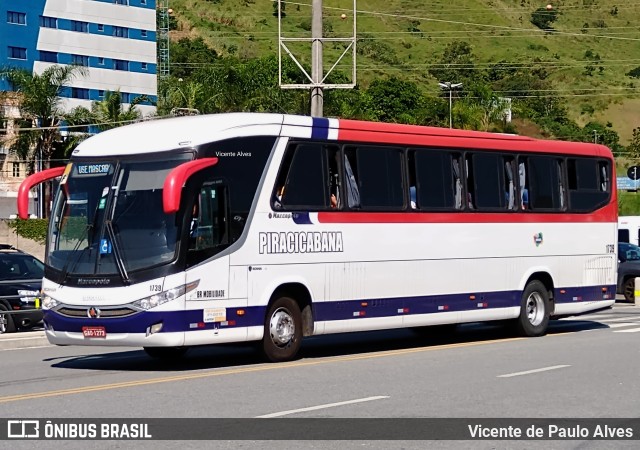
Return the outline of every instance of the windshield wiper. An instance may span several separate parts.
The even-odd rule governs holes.
[[[108,235],[112,243],[114,253],[114,257],[118,271],[122,280],[125,284],[129,284],[129,278],[123,260],[121,256],[121,252],[119,244],[113,229],[112,222],[110,219],[105,222],[105,226]]]

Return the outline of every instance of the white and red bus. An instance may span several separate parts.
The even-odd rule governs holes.
[[[238,113],[150,121],[106,131],[88,139],[75,150],[67,166],[38,173],[24,181],[18,197],[19,216],[27,217],[29,188],[47,179],[61,177],[52,209],[47,242],[43,300],[46,334],[51,343],[63,345],[141,346],[152,356],[178,356],[191,346],[259,340],[268,360],[277,361],[295,358],[304,336],[359,331],[501,320],[510,321],[526,336],[545,335],[550,318],[578,314],[609,307],[615,302],[617,215],[614,163],[610,149],[596,144],[537,140],[527,137],[426,127],[286,115]]]

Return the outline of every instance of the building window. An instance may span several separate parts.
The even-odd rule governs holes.
[[[98,57],[98,64],[100,65],[104,65],[105,61],[104,63],[104,58],[102,57]]]
[[[14,59],[26,60],[27,59],[26,48],[17,47],[13,47],[12,46],[8,47],[8,54],[9,58]]]
[[[89,89],[81,88],[72,88],[72,98],[87,100],[89,99]]]
[[[113,62],[113,66],[114,70],[128,71],[128,61],[114,59]]]
[[[141,69],[143,70],[147,70],[148,68],[148,66],[146,62],[142,62],[141,65]]]
[[[122,91],[120,95],[121,97],[121,103],[129,103],[129,93],[123,92]]]
[[[147,37],[147,30],[141,30],[141,37]]]
[[[57,63],[58,61],[58,56],[57,52],[43,51],[39,51],[40,59],[40,61],[52,63]]]
[[[12,171],[13,177],[20,177],[20,163],[16,162],[13,162],[12,165]]]
[[[77,32],[82,32],[87,33],[88,31],[88,24],[87,22],[77,21],[73,21],[72,19],[71,24],[71,30]]]
[[[7,22],[11,24],[26,25],[26,13],[9,11],[7,13]]]
[[[125,27],[121,27],[115,26],[113,28],[113,36],[117,37],[128,38],[128,33],[129,29]]]
[[[103,90],[99,90],[98,92],[98,96],[101,98],[105,97],[104,96],[105,91]]]
[[[128,0],[114,0],[114,4],[127,5],[128,5]]]
[[[89,57],[85,55],[72,55],[72,64],[80,66],[85,66],[85,67],[89,65]]]
[[[104,32],[104,25],[102,24],[98,24],[97,27],[98,31],[100,32]]]
[[[40,16],[40,26],[44,28],[50,28],[57,29],[57,18],[42,16]]]
[[[140,0],[140,4],[142,5],[146,5],[147,3],[147,1],[145,0]]]

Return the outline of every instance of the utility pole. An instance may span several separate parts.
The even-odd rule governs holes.
[[[323,90],[320,85],[323,79],[322,76],[323,69],[322,64],[323,59],[322,54],[322,21],[322,0],[313,0],[312,5],[312,22],[311,26],[312,40],[312,80],[313,86],[311,90],[311,105],[310,116],[323,117]]]
[[[338,35],[334,37],[323,37],[323,19],[322,0],[312,0],[311,23],[311,36],[306,35],[303,37],[283,36],[282,25],[282,0],[273,0],[278,2],[278,38],[279,42],[278,55],[278,81],[281,89],[302,89],[310,91],[310,115],[316,117],[323,117],[323,89],[354,89],[356,82],[356,12],[356,0],[352,0],[353,4],[351,11],[342,9],[343,12],[339,15],[340,21],[346,21],[351,12],[351,27],[338,26]],[[330,83],[326,80],[343,58],[349,54],[351,58],[351,82]],[[304,76],[304,82],[288,82],[283,79],[283,55],[290,58]],[[311,70],[310,72],[289,47],[290,43],[309,43],[311,48]],[[325,72],[323,64],[323,42],[331,42],[334,48],[344,47],[342,53]],[[351,28],[350,35],[345,35],[349,28]]]
[[[594,143],[598,144],[598,134],[597,130],[593,130],[594,136]]]

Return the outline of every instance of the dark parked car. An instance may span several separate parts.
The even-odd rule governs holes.
[[[29,329],[42,321],[43,315],[39,302],[39,298],[44,268],[43,263],[33,256],[16,249],[10,245],[0,244],[0,333],[11,332],[21,329]],[[11,314],[3,313],[9,310]]]
[[[630,302],[634,302],[635,278],[640,276],[640,247],[626,242],[618,242],[618,258],[619,262],[618,267],[617,293],[624,295],[625,299]]]

